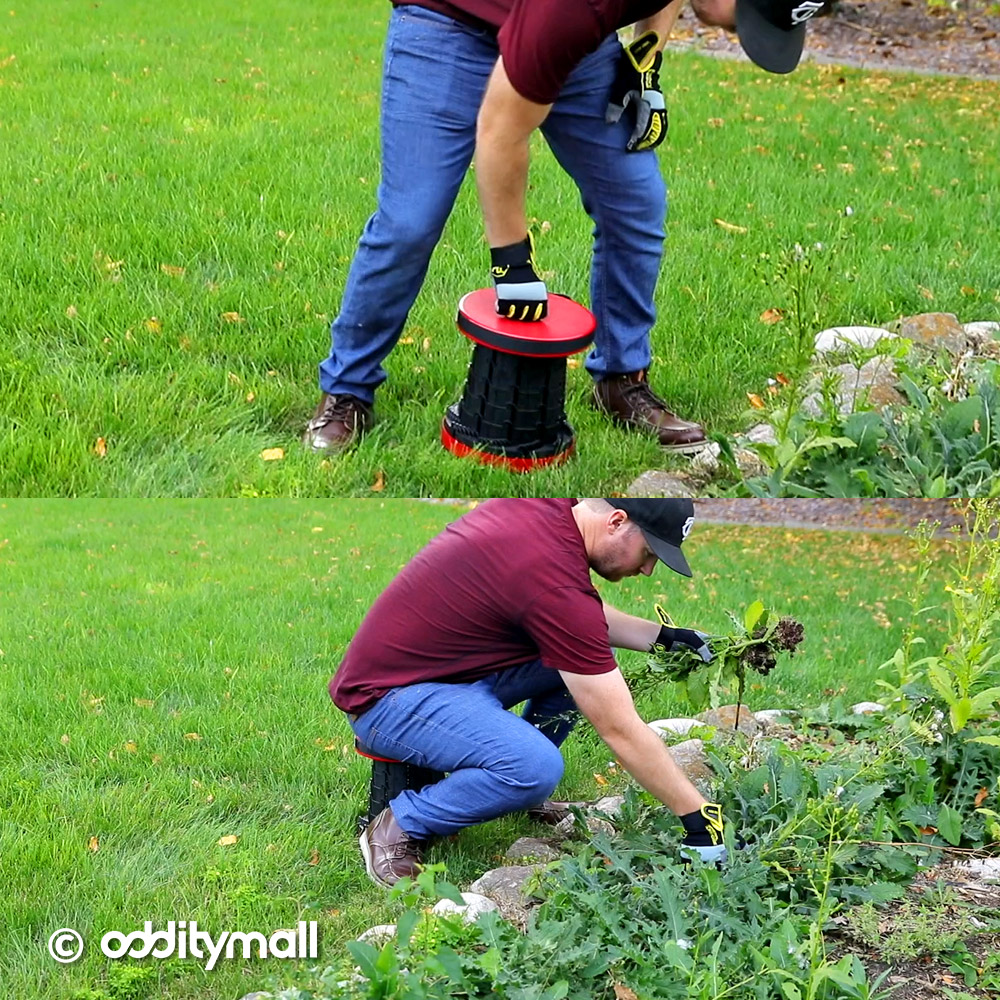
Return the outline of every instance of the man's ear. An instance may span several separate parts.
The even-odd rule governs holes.
[[[612,529],[611,533],[616,533],[621,530],[628,519],[626,512],[616,507],[609,516],[607,521],[609,528]]]

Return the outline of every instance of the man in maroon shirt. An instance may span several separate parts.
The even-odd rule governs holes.
[[[703,427],[674,415],[649,386],[650,332],[655,320],[654,294],[661,263],[667,194],[653,149],[666,135],[666,112],[658,79],[662,47],[684,0],[395,0],[385,50],[381,113],[382,169],[377,209],[366,225],[349,272],[340,312],[331,328],[331,354],[320,366],[321,401],[304,434],[308,447],[335,451],[348,445],[374,422],[374,391],[387,377],[382,365],[400,335],[473,154],[499,312],[510,319],[532,321],[547,314],[547,288],[534,263],[525,207],[530,135],[539,128],[562,167],[573,177],[595,226],[589,304],[597,319],[594,347],[585,363],[594,381],[592,403],[624,426],[654,435],[665,449],[687,454],[707,444]],[[736,29],[747,55],[768,71],[789,72],[801,55],[805,21],[822,6],[822,0],[691,0],[702,21]],[[634,23],[636,38],[623,50],[615,31]]]
[[[442,781],[398,795],[366,828],[359,841],[367,872],[377,883],[388,886],[418,869],[425,841],[511,812],[540,807],[561,779],[564,764],[558,748],[582,712],[634,779],[679,816],[686,832],[683,850],[711,861],[725,860],[721,810],[696,791],[660,740],[638,716],[611,647],[648,651],[655,645],[690,647],[711,661],[705,634],[631,616],[603,603],[591,580],[591,570],[611,581],[652,572],[658,559],[682,575],[692,575],[681,549],[694,521],[691,500],[501,500],[488,501],[453,523],[418,553],[378,598],[355,635],[329,688],[335,704],[347,713],[356,737],[375,754],[446,774]],[[521,717],[507,710],[525,701]]]

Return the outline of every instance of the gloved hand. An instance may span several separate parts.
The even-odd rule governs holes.
[[[667,652],[677,651],[682,648],[689,648],[699,655],[705,663],[710,663],[714,659],[714,655],[708,645],[708,641],[711,637],[705,633],[690,629],[681,629],[674,627],[673,622],[669,615],[661,605],[657,603],[654,607],[657,617],[661,624],[659,635],[653,645],[652,650],[659,648]]]
[[[634,109],[636,124],[625,148],[630,152],[652,149],[661,143],[668,131],[667,111],[658,76],[663,54],[657,50],[660,38],[655,31],[647,31],[624,48],[609,98],[604,120],[609,124],[617,123],[629,104]]]
[[[547,314],[547,290],[545,284],[538,276],[534,268],[533,249],[530,236],[526,236],[521,242],[491,249],[491,275],[495,285],[497,297],[496,312],[506,318],[522,321],[535,321],[543,319]]]
[[[727,861],[727,853],[723,838],[724,825],[720,804],[706,803],[697,811],[679,817],[687,834],[682,842],[680,850],[682,860],[689,861],[698,856],[703,862],[721,865]]]

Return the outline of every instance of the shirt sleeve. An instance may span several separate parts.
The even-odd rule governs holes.
[[[507,75],[516,91],[523,97],[538,104],[553,104],[572,70],[584,57],[597,49],[605,37],[617,29],[613,4],[591,0],[515,0],[512,9],[498,34],[499,46]]]
[[[602,674],[617,669],[617,663],[611,651],[607,625],[600,599],[596,592],[587,592],[577,588],[565,587],[549,590],[531,601],[522,617],[521,626],[537,645],[543,663],[551,668],[577,674]]]

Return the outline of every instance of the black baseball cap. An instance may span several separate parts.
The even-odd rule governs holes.
[[[792,72],[800,62],[805,36],[805,23],[825,6],[823,0],[736,0],[736,26],[741,46],[753,62],[769,72],[783,74]]]
[[[682,575],[691,577],[692,573],[686,559],[681,551],[681,546],[688,535],[694,522],[694,508],[691,499],[616,499],[606,498],[607,502],[614,507],[623,510],[634,523],[641,529],[649,547],[665,565]]]

